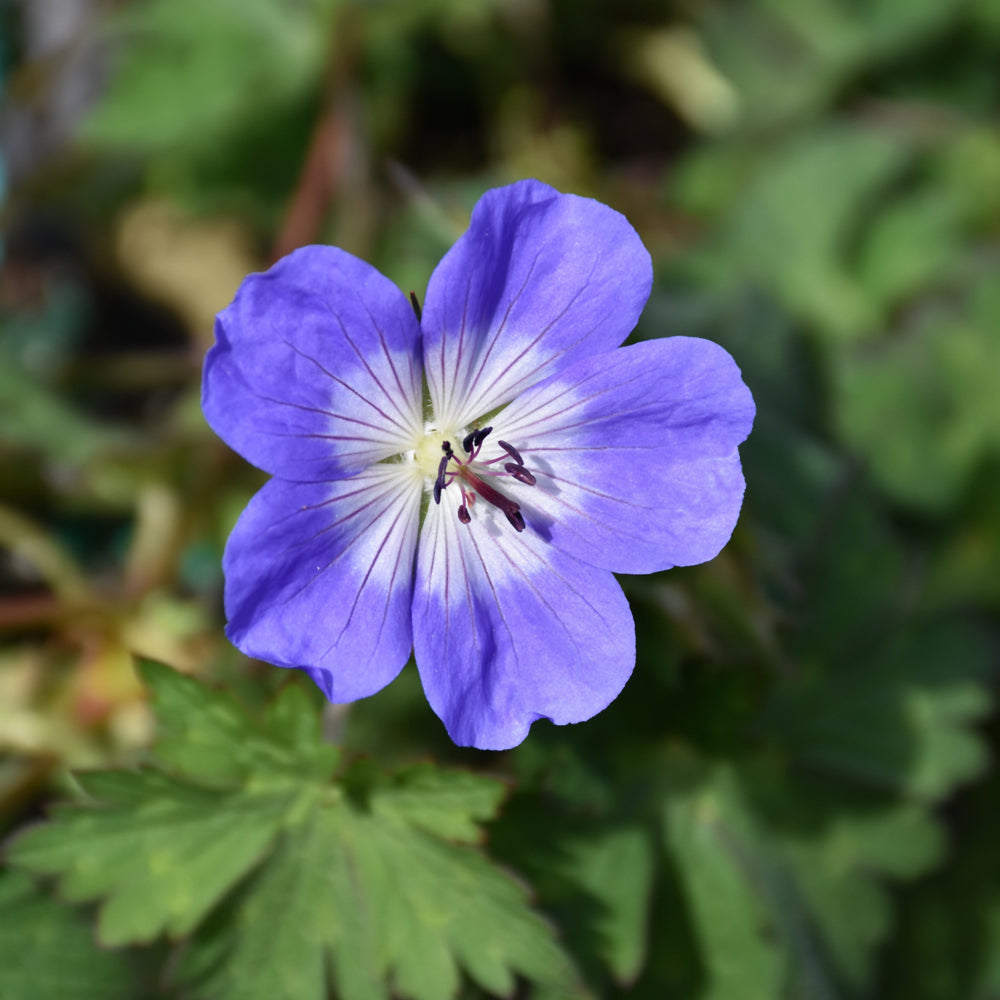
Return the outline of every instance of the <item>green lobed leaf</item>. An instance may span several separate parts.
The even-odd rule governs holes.
[[[699,779],[692,785],[690,764],[681,791],[670,794],[663,813],[667,842],[695,924],[709,996],[757,996],[747,984],[762,983],[758,995],[784,995],[782,988],[809,1000],[835,1000],[845,987],[858,991],[872,980],[877,950],[891,931],[895,913],[887,881],[922,876],[943,857],[944,843],[940,826],[922,803],[893,804],[848,794],[835,784],[791,780],[786,770],[760,760],[737,768],[702,765]]]
[[[653,845],[647,830],[627,825],[588,837],[575,838],[568,843],[560,869],[575,885],[578,893],[582,889],[599,907],[593,919],[593,930],[596,935],[600,954],[618,983],[626,985],[634,981],[644,967],[648,945],[648,924],[654,881],[655,867]]]
[[[338,881],[343,879],[342,860],[332,848],[319,814],[312,814],[307,821],[287,831],[266,864],[204,925],[183,950],[176,976],[201,1000],[238,996],[243,1000],[297,998],[312,1000],[327,997],[324,948],[342,921],[352,928],[360,916],[351,909],[331,915],[327,902],[338,895]],[[358,996],[382,997],[377,981],[370,982],[370,992],[359,991]],[[362,965],[361,952],[354,953]]]
[[[29,878],[21,873],[8,871],[0,874],[0,986],[0,996],[5,1000],[127,1000],[133,997],[134,968],[129,956],[97,948],[93,942],[91,929],[82,915],[42,894]]]
[[[163,732],[156,754],[173,771],[103,772],[79,777],[91,802],[56,810],[51,821],[25,833],[10,848],[11,863],[32,873],[53,877],[68,900],[100,901],[98,934],[107,946],[147,941],[159,935],[186,937],[177,978],[197,998],[324,1000],[331,980],[343,1000],[378,1000],[395,994],[419,1000],[447,1000],[458,992],[462,970],[483,990],[509,996],[520,976],[571,995],[579,987],[575,972],[548,925],[531,907],[526,888],[494,864],[474,842],[481,839],[480,821],[493,817],[506,788],[501,781],[421,764],[387,777],[368,762],[360,761],[331,782],[331,755],[319,739],[316,711],[299,688],[288,689],[255,724],[228,696],[158,665],[143,665]]]
[[[906,552],[863,490],[855,489],[831,496],[823,530],[800,560],[800,587],[797,627],[786,642],[797,669],[770,693],[759,723],[759,732],[797,765],[895,794],[935,800],[982,772],[986,759],[986,743],[974,727],[993,704],[987,684],[993,668],[985,639],[978,629],[954,621],[919,620],[913,609],[914,591],[900,585],[910,566]]]
[[[1000,814],[1000,784],[993,776],[952,799],[947,810],[947,838],[951,850],[946,863],[904,891],[893,935],[880,956],[879,970],[873,995],[890,1000],[949,1000],[960,997],[969,1000],[994,1000],[1000,993],[1000,855],[997,850],[997,818]]]
[[[102,944],[110,946],[149,941],[161,934],[179,936],[189,933],[233,886],[262,861],[300,794],[294,786],[267,792],[230,791],[225,793],[182,783],[156,772],[120,773],[84,777],[83,784],[103,797],[103,802],[84,808],[62,808],[52,822],[29,830],[11,845],[10,862],[34,874],[56,876],[61,894],[73,901],[102,900],[97,931]]]
[[[788,975],[788,959],[775,939],[776,927],[767,896],[765,865],[754,846],[755,837],[748,828],[729,779],[721,779],[708,785],[671,796],[665,805],[663,818],[666,843],[675,860],[696,929],[707,981],[702,1000],[728,1000],[737,996],[745,1000],[770,1000],[781,995]]]
[[[458,964],[465,969],[476,983],[493,994],[509,995],[515,987],[515,974],[556,985],[571,985],[574,977],[571,965],[556,945],[550,927],[529,908],[527,891],[477,850],[448,844],[408,827],[363,818],[357,826],[357,868],[369,876],[373,905],[369,910],[382,918],[376,926],[386,964],[395,971],[394,980],[399,991],[418,1000],[451,996]]]
[[[516,975],[570,990],[576,982],[572,966],[555,942],[551,929],[529,906],[526,890],[473,847],[449,843],[403,819],[405,806],[394,817],[391,805],[369,813],[346,801],[314,810],[305,822],[288,830],[275,854],[229,907],[229,919],[220,919],[192,941],[177,975],[206,1000],[322,1000],[328,968],[342,1000],[384,1000],[391,993],[419,1000],[445,1000],[457,993],[461,968],[484,990],[506,996],[514,989]]]
[[[750,275],[774,293],[796,315],[837,340],[853,340],[876,327],[879,317],[872,301],[847,267],[846,254],[853,227],[861,222],[877,192],[903,168],[910,154],[906,146],[874,131],[844,126],[834,126],[800,135],[770,152],[744,189],[727,222],[726,243],[740,274]]]
[[[955,503],[979,461],[1000,451],[1000,396],[995,392],[996,372],[1000,367],[1000,294],[990,268],[989,275],[964,290],[957,309],[934,309],[907,329],[864,352],[851,352],[838,356],[833,370],[837,421],[842,437],[869,461],[873,476],[892,498],[930,513],[941,512]]]
[[[140,661],[139,672],[150,689],[157,722],[156,758],[170,770],[200,782],[234,784],[255,774],[313,776],[322,781],[336,768],[339,757],[337,749],[322,741],[319,712],[314,709],[302,688],[293,683],[283,688],[260,722],[252,718],[230,695],[152,661]]]
[[[490,848],[527,874],[549,913],[554,916],[572,952],[578,957],[590,985],[617,983],[631,987],[646,966],[649,941],[649,924],[657,873],[656,831],[632,818],[598,819],[589,807],[582,818],[553,807],[553,798],[579,801],[577,790],[569,782],[559,793],[549,784],[554,774],[546,771],[546,796],[526,791],[533,779],[526,773],[500,819],[490,827]],[[583,762],[563,760],[557,768],[567,774]],[[546,758],[551,763],[557,756],[550,751]],[[589,780],[602,781],[596,774]]]
[[[957,196],[941,186],[928,186],[914,194],[898,199],[876,216],[866,239],[858,264],[859,278],[868,293],[881,306],[884,323],[891,310],[910,297],[941,287],[954,278],[962,257],[960,250],[960,213]]]
[[[950,624],[933,627],[898,636],[844,667],[836,664],[789,683],[776,692],[765,720],[767,734],[778,741],[797,761],[832,774],[925,799],[938,800],[958,784],[980,774],[988,761],[984,741],[970,726],[988,713],[992,700],[985,683],[990,667],[988,647],[977,631]]]
[[[483,834],[479,823],[494,818],[507,789],[502,782],[470,772],[442,770],[430,764],[419,764],[397,772],[386,786],[375,789],[371,797],[372,812],[415,826],[444,839],[465,842],[476,842]]]
[[[944,846],[940,827],[922,808],[908,803],[862,815],[841,811],[826,828],[811,836],[789,837],[784,844],[799,886],[824,945],[838,971],[840,978],[856,991],[871,981],[876,950],[891,930],[893,919],[892,901],[883,880],[887,877],[900,879],[920,876],[941,858]]]

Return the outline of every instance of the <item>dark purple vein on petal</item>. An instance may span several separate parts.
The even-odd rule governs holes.
[[[496,586],[491,576],[486,562],[474,533],[470,533],[470,540],[478,558],[485,578],[487,582],[499,615],[510,640],[510,647],[514,655],[515,661],[520,668],[520,659],[514,635],[503,609]]]
[[[364,526],[356,528],[354,534],[345,543],[341,549],[326,565],[317,570],[315,574],[299,588],[278,603],[283,606],[288,603],[310,587],[345,555],[360,537],[373,527],[399,499],[402,490],[398,490],[396,495],[389,494],[385,506],[374,515]],[[354,516],[357,511],[353,511],[340,520],[345,523],[349,518]],[[377,501],[373,500],[357,510],[365,510]],[[315,534],[317,538],[328,530],[328,526]],[[289,546],[285,551],[290,553],[296,546]]]
[[[286,345],[296,354],[313,364],[325,375],[337,384],[340,385],[378,413],[383,419],[399,428],[406,435],[412,434],[412,429],[406,427],[395,418],[383,410],[370,399],[342,379],[330,372],[316,359],[306,354],[289,342],[285,341]]]
[[[399,392],[400,398],[404,399],[411,404],[415,402],[411,395],[404,387],[398,371],[387,344],[384,333],[372,314],[366,303],[362,303],[368,315],[373,327],[378,334],[380,345]],[[416,424],[420,423],[415,413],[411,411],[408,418]],[[397,408],[404,420],[408,417],[403,412]],[[358,353],[357,349],[352,342],[351,346]],[[405,355],[410,358],[409,352]],[[361,361],[365,362],[363,356]],[[371,377],[375,378],[374,373]]]
[[[611,627],[609,622],[597,607],[572,584],[566,576],[556,570],[549,561],[542,559],[538,553],[533,552],[525,542],[519,541],[522,552],[531,554],[536,562],[546,574],[558,580],[584,604],[588,607],[610,632]],[[530,587],[553,614],[573,641],[574,648],[580,649],[571,630],[538,590],[508,551],[503,548],[502,553],[514,569],[522,575]]]
[[[452,547],[457,549],[458,559],[461,564],[461,573],[464,583],[466,602],[469,612],[472,635],[477,655],[481,654],[474,599],[474,590],[469,572],[461,537],[458,532],[457,521],[451,528],[455,541],[449,546],[446,533],[445,541],[446,553]]]
[[[347,618],[336,638],[322,655],[324,660],[338,643],[349,626],[364,591],[378,563],[385,548],[393,538],[400,520],[407,512],[407,504],[402,503],[387,530],[356,592]],[[388,611],[388,606],[392,596],[391,582],[386,591],[386,603],[383,612],[383,624]],[[397,566],[403,545],[397,545]],[[351,543],[356,542],[359,536],[355,536]],[[391,579],[395,580],[395,570]]]
[[[485,352],[480,353],[478,367],[475,373],[462,373],[463,386],[463,397],[467,402],[472,399],[480,377],[484,370],[489,358],[498,342],[513,309],[521,297],[528,284],[541,252],[540,250],[535,256],[520,287],[507,305],[504,315],[499,326],[492,333]],[[459,367],[456,365],[456,384],[458,380]]]
[[[387,390],[379,377],[372,368],[364,354],[358,347],[348,332],[339,314],[333,313],[340,325],[344,337],[358,358],[370,377],[377,386],[386,400],[391,404],[399,418],[405,423],[413,418],[413,414],[408,415],[404,412],[399,403]],[[414,428],[410,427],[411,433]]]
[[[586,281],[573,295],[559,314],[530,341],[504,368],[500,370],[486,387],[479,391],[479,406],[485,406],[480,400],[487,398],[498,382],[518,364],[566,314],[583,292],[586,286]],[[540,373],[556,359],[574,348],[593,332],[595,325],[581,335],[574,341],[559,351],[551,354],[543,361],[533,368],[530,377],[537,382],[544,378]],[[595,261],[591,271],[591,277],[597,265]],[[468,395],[472,396],[472,386]],[[524,381],[525,375],[517,384]]]
[[[346,514],[327,524],[308,537],[297,541],[288,545],[282,550],[281,555],[289,555],[295,550],[307,545],[329,532],[345,524],[354,518],[362,514],[376,504],[386,494],[379,492],[371,499],[359,506],[353,507]],[[394,501],[390,499],[389,503],[376,515],[375,520],[382,516]],[[360,532],[356,532],[351,538],[347,545],[353,544]]]

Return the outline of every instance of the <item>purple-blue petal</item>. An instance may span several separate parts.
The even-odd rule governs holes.
[[[266,272],[245,278],[232,304],[216,318],[216,343],[206,358],[203,379],[203,409],[208,422],[224,441],[256,466],[288,480],[315,481],[333,479],[412,447],[416,435],[422,432],[420,332],[412,309],[398,288],[368,264],[335,247],[311,246],[294,251]]]
[[[435,413],[441,426],[461,427],[580,358],[618,346],[632,330],[651,290],[652,270],[649,255],[633,228],[621,214],[598,202],[573,195],[565,195],[538,181],[524,181],[486,192],[473,211],[468,230],[447,253],[430,278],[423,315],[424,362]]]
[[[417,537],[421,488],[412,475],[401,475],[399,466],[384,464],[352,477],[325,484],[293,483],[273,478],[250,502],[230,536],[223,559],[228,637],[243,652],[281,667],[305,668],[332,702],[347,702],[375,693],[394,678],[409,658],[412,641],[410,618],[413,565]]]
[[[729,353],[709,340],[675,337],[633,345],[586,359],[523,394],[494,419],[494,435],[513,443],[537,481],[535,487],[504,478],[503,490],[520,504],[529,531],[536,531],[565,552],[614,572],[644,573],[712,559],[729,539],[741,509],[744,485],[737,447],[750,432],[755,412],[752,397]]]
[[[583,721],[605,708],[620,693],[635,663],[634,626],[626,598],[611,574],[568,556],[527,531],[520,533],[477,502],[471,525],[458,521],[456,499],[446,492],[439,506],[430,506],[419,543],[413,612],[415,654],[425,694],[456,744],[498,750],[515,746],[525,738],[533,721],[544,717],[559,725]]]

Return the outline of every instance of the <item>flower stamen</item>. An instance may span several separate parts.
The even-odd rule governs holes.
[[[454,478],[461,480],[460,486],[463,503],[458,507],[458,518],[464,525],[472,522],[469,510],[477,495],[501,511],[516,531],[521,532],[525,527],[525,522],[518,503],[505,496],[473,471],[471,466],[478,454],[484,440],[493,428],[488,427],[468,433],[461,444],[469,457],[464,461],[455,454],[450,441],[444,440],[441,446],[444,453],[439,463],[437,476],[433,486],[433,496],[435,503],[440,503],[442,492]],[[505,471],[525,485],[535,485],[535,477],[524,466],[519,453],[512,446],[504,445],[509,457],[516,457],[518,461],[505,464]],[[455,468],[448,467],[453,460]]]
[[[503,440],[498,439],[497,443],[504,449],[517,465],[523,467],[524,463],[520,454],[515,447]]]
[[[536,483],[536,477],[527,469],[522,464],[506,463],[504,466],[505,471],[524,484],[534,486]]]
[[[443,446],[445,453],[441,459],[439,464],[437,476],[433,488],[433,496],[435,503],[439,504],[441,493],[447,484],[445,479],[448,462],[452,456],[449,442],[444,442]]]
[[[481,447],[484,440],[492,432],[492,426],[487,426],[486,428],[478,429],[471,432],[463,439],[462,446],[464,451],[474,458],[473,451],[478,452]]]

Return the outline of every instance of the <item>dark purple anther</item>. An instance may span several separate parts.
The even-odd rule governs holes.
[[[505,496],[486,481],[472,471],[470,465],[460,464],[454,474],[460,478],[474,491],[487,502],[501,510],[511,525],[518,531],[522,531],[526,525],[519,511],[519,504]]]
[[[448,449],[447,453],[443,456],[439,464],[438,474],[433,489],[433,496],[435,503],[439,504],[442,490],[446,487],[445,476],[448,463],[451,457],[450,446],[448,442],[444,442]]]
[[[512,445],[505,441],[498,439],[497,443],[510,455],[519,466],[525,465],[519,452]]]
[[[471,516],[467,508],[464,504],[458,507],[458,517],[461,523],[465,524],[469,524],[471,520]]]
[[[463,450],[467,453],[471,453],[475,444],[476,430],[466,435],[462,442]]]
[[[536,484],[536,479],[532,473],[521,465],[510,463],[506,463],[504,467],[505,471],[524,484],[532,486]]]
[[[473,432],[473,443],[474,447],[479,447],[492,430],[492,426],[486,426],[488,427]]]

